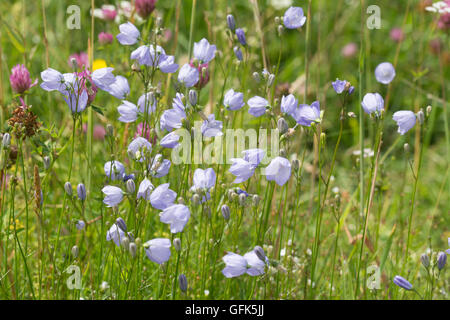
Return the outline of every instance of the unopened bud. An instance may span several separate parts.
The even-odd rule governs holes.
[[[421,110],[417,113],[417,117],[418,119],[420,124],[422,125],[424,122],[424,114],[423,110]]]
[[[284,118],[279,118],[277,122],[277,126],[280,133],[281,134],[283,134],[287,132],[289,128],[288,124]]]
[[[421,258],[422,265],[426,268],[428,268],[430,264],[430,260],[428,255],[426,254],[422,254],[420,260]]]
[[[274,74],[270,74],[267,81],[267,86],[270,87],[273,85],[275,79],[275,75]]]
[[[255,194],[256,195],[253,195],[252,199],[254,206],[258,206],[258,205],[260,201],[261,200],[259,195]]]
[[[292,164],[291,162],[293,170],[298,171],[300,167],[300,161],[297,159],[292,160]]]
[[[50,166],[50,162],[51,162],[49,157],[47,156],[46,155],[43,159],[43,162],[45,170],[48,170]]]
[[[283,25],[279,24],[277,28],[278,35],[281,37],[283,35],[284,29]]]
[[[80,200],[83,201],[86,199],[86,189],[84,184],[83,183],[79,183],[81,184],[78,184],[77,189],[77,193]]]
[[[234,32],[235,30],[235,20],[233,15],[229,14],[227,16],[227,24],[229,29]]]
[[[224,204],[225,205],[222,205],[221,209],[222,215],[225,220],[229,220],[230,218],[230,209],[228,205]]]
[[[259,83],[261,79],[260,80],[260,76],[258,72],[254,72],[252,75],[253,80],[257,83]]]
[[[7,148],[11,145],[10,144],[11,137],[9,133],[7,133],[3,134],[3,136],[2,143],[3,147]]]
[[[135,191],[135,183],[133,179],[128,179],[126,182],[126,188],[128,193],[133,194]]]
[[[106,132],[107,136],[113,136],[114,134],[114,128],[111,124],[107,124],[106,127]]]
[[[198,194],[194,194],[192,198],[192,201],[194,206],[198,206],[200,204],[200,200],[201,200],[199,195]]]
[[[127,232],[127,227],[125,222],[120,216],[118,219],[117,217],[115,224],[116,222],[116,224],[122,231]]]
[[[75,258],[77,258],[79,253],[79,250],[78,246],[74,245],[71,250],[72,256]]]
[[[180,274],[179,277],[179,283],[180,289],[182,292],[186,292],[188,287],[187,279],[185,275],[184,274]]]
[[[137,247],[136,243],[133,242],[129,244],[129,251],[132,257],[134,258],[136,255],[137,251]]]
[[[255,246],[254,251],[257,256],[261,261],[265,262],[266,260],[266,256],[262,247],[258,246]]]
[[[404,146],[404,150],[407,154],[409,152],[410,148],[408,143],[405,143]]]
[[[72,196],[73,192],[71,183],[70,182],[66,182],[64,186],[65,192],[68,194],[66,195]]]
[[[197,105],[198,95],[196,90],[190,90],[188,95],[189,99],[189,104],[190,102],[191,106],[195,106]]]
[[[432,106],[428,105],[430,106],[427,106],[426,111],[427,116],[429,116],[430,115],[432,110]]]
[[[241,193],[239,196],[239,203],[241,206],[245,206],[245,202],[247,197],[244,193]]]
[[[181,251],[181,242],[180,238],[176,238],[173,240],[173,244],[177,252],[178,250],[178,252]]]
[[[184,205],[185,204],[185,200],[181,197],[180,196],[177,200],[178,205],[179,204],[183,204]]]
[[[127,250],[129,250],[130,243],[130,239],[127,237],[125,237],[121,239],[121,245]]]

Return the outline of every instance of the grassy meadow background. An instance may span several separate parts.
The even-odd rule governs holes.
[[[68,179],[73,123],[70,111],[60,94],[44,91],[38,85],[30,89],[25,101],[41,122],[39,133],[21,142],[11,133],[11,148],[15,147],[16,159],[8,152],[2,151],[2,180],[0,216],[0,299],[421,299],[416,293],[398,288],[391,280],[397,275],[405,276],[425,299],[448,299],[449,273],[444,268],[432,286],[419,257],[426,252],[432,255],[448,249],[450,203],[448,109],[450,69],[449,29],[436,28],[438,14],[425,11],[426,1],[293,0],[292,5],[303,7],[308,23],[299,30],[285,30],[279,37],[275,17],[282,17],[287,7],[278,8],[274,0],[213,1],[159,0],[148,22],[134,23],[141,30],[154,27],[156,16],[161,16],[165,30],[158,43],[181,65],[188,61],[189,47],[205,37],[220,50],[210,65],[210,82],[199,94],[200,105],[219,120],[236,115],[243,129],[274,126],[266,117],[261,122],[247,113],[248,106],[232,114],[223,111],[222,97],[225,89],[239,88],[246,100],[261,92],[251,73],[266,69],[276,74],[275,83],[269,91],[277,115],[282,94],[293,93],[303,104],[318,100],[325,111],[321,127],[326,137],[321,153],[322,174],[319,178],[318,143],[308,130],[299,129],[285,147],[288,160],[305,158],[298,179],[294,174],[284,187],[272,185],[257,173],[249,183],[232,184],[234,177],[225,168],[212,166],[218,175],[211,202],[197,206],[192,204],[189,191],[195,167],[206,169],[208,165],[192,166],[184,181],[185,166],[172,166],[169,174],[156,183],[168,182],[190,208],[191,217],[181,237],[181,251],[173,250],[168,263],[159,265],[146,258],[143,243],[154,238],[178,238],[158,218],[159,209],[125,198],[116,211],[104,206],[101,189],[108,183],[102,166],[113,158],[125,164],[127,172],[139,169],[128,160],[127,147],[136,132],[136,122],[128,125],[117,121],[119,100],[102,91],[97,92],[93,108],[87,108],[76,128],[74,159],[70,181],[73,186],[84,183],[89,194],[84,204],[75,197],[65,199],[64,184]],[[10,70],[17,64],[25,64],[34,80],[48,67],[70,73],[69,55],[90,50],[90,40],[93,33],[93,60],[103,59],[116,75],[125,75],[130,85],[129,100],[135,103],[145,88],[131,68],[130,49],[114,40],[111,45],[99,45],[97,36],[101,31],[119,34],[118,24],[96,18],[91,26],[91,1],[5,1],[0,1],[0,79],[1,133],[12,132],[7,120],[19,102],[9,83]],[[361,95],[378,91],[385,99],[384,128],[364,249],[360,257],[365,212],[360,213],[360,157],[354,153],[360,150]],[[339,131],[339,116],[342,96],[336,94],[331,84],[336,78],[348,80],[356,89],[347,102],[347,112],[355,112],[356,118],[346,118],[323,213],[315,275],[311,283],[312,250],[317,239],[316,220]],[[227,279],[222,274],[222,257],[229,251],[244,254],[256,245],[262,246],[271,262],[263,276]],[[135,214],[143,225],[138,234],[136,257],[106,239],[106,233],[119,215],[126,220],[129,230],[135,231]],[[422,138],[418,124],[403,136],[399,135],[391,113],[400,110],[420,111],[430,105],[432,109]],[[237,25],[245,30],[248,44],[245,64],[237,65],[227,28],[226,15],[234,14]],[[163,74],[159,78],[163,97],[158,108],[168,109],[176,92],[174,84],[176,77]],[[385,60],[395,65],[396,77],[388,86],[377,83],[374,68]],[[227,196],[228,190],[237,186],[262,198],[257,206],[250,202],[244,207]],[[413,210],[408,260],[404,263],[415,178],[410,168],[417,169],[422,147],[423,157]],[[364,148],[373,148],[376,137],[374,121],[363,113]],[[81,10],[81,30],[66,28],[67,6],[77,4]],[[381,29],[370,29],[365,25],[369,15],[365,10],[372,3],[381,8]],[[81,271],[81,290],[67,288],[68,266],[78,266]],[[97,135],[89,142],[89,125],[106,127],[110,123],[114,128],[114,138]],[[372,264],[380,268],[380,287],[370,290],[365,283],[372,274],[366,271]],[[367,198],[371,185],[372,156],[364,160],[365,193]],[[269,216],[262,243],[256,232],[262,214]],[[184,293],[179,288],[178,275],[186,274],[189,289]],[[390,35],[392,28],[401,28],[404,34],[403,41],[395,41]],[[224,203],[231,207],[231,219],[225,222],[220,209]],[[43,192],[42,206],[35,201],[37,179]],[[83,218],[90,223],[82,232],[76,229],[75,222]],[[117,2],[95,0],[96,7]],[[46,155],[52,160],[47,170],[42,162]],[[409,153],[404,150],[404,143],[409,143]],[[74,256],[72,246],[77,246],[79,251]],[[196,14],[191,22],[193,2]],[[223,127],[231,127],[231,121],[225,121]],[[170,160],[170,149],[163,153]]]

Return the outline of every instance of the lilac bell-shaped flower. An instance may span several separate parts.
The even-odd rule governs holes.
[[[377,81],[383,84],[388,84],[395,78],[396,74],[394,66],[391,63],[387,62],[383,62],[376,67],[375,72],[375,76]]]
[[[190,217],[190,212],[189,208],[185,205],[181,204],[174,204],[164,209],[160,214],[160,221],[167,224],[170,224],[171,233],[175,233],[182,232]]]
[[[241,109],[245,104],[244,99],[244,94],[240,92],[235,92],[232,88],[225,93],[224,100],[224,106],[229,110],[233,110],[233,111]]]
[[[266,110],[266,109],[269,105],[269,102],[265,99],[259,96],[255,96],[255,97],[250,98],[247,103],[249,105],[249,109],[248,113],[249,113],[255,117],[259,117],[265,114]]]
[[[145,243],[144,245],[147,257],[152,261],[156,263],[161,264],[169,260],[171,253],[170,249],[171,245],[171,240],[164,238],[155,238]]]
[[[291,29],[296,29],[302,27],[306,21],[306,16],[304,16],[303,8],[299,7],[290,7],[285,13],[283,17],[283,22],[286,28]]]
[[[403,135],[412,128],[413,128],[417,120],[415,115],[414,112],[407,110],[401,110],[403,111],[398,111],[393,114],[393,120],[397,122],[398,128],[398,133],[402,134]]]
[[[265,169],[266,179],[270,181],[275,181],[278,185],[282,186],[289,180],[291,173],[291,165],[289,160],[285,158],[281,157],[275,157],[271,162]]]
[[[157,209],[162,210],[172,205],[176,199],[177,193],[169,188],[169,183],[165,183],[165,184],[160,185],[155,189],[153,191],[150,196],[150,201],[152,206]]]
[[[102,191],[105,195],[105,197],[103,201],[103,203],[105,203],[107,207],[114,207],[118,205],[123,199],[123,192],[119,187],[113,186],[108,186],[110,185],[103,187]]]
[[[140,33],[138,29],[130,22],[126,22],[128,23],[122,24],[119,27],[120,32],[116,37],[120,44],[125,45],[132,45],[138,42],[138,38],[140,37]]]

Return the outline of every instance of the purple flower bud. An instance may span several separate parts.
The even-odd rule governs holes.
[[[396,275],[393,280],[394,284],[395,284],[400,287],[406,290],[411,290],[413,286],[412,285],[411,283],[404,278],[400,276]]]
[[[243,61],[243,54],[241,50],[238,46],[235,46],[234,49],[233,49],[237,59],[240,61]]]
[[[77,193],[80,200],[83,201],[86,199],[86,192],[85,185],[83,183],[79,183],[81,184],[78,184],[77,189]]]
[[[247,44],[244,30],[240,28],[237,28],[235,32],[239,42],[244,46],[248,45]]]
[[[438,254],[437,261],[437,265],[439,270],[441,270],[445,267],[447,260],[447,256],[445,252],[439,252]]]
[[[121,217],[117,218],[115,223],[116,223],[119,228],[125,232],[127,232],[127,227],[125,222]]]
[[[186,292],[188,287],[187,279],[185,275],[184,274],[180,274],[179,279],[179,283],[180,289],[182,292]]]
[[[229,14],[227,16],[227,22],[228,28],[232,31],[236,30],[235,29],[235,20],[233,15]]]
[[[222,205],[221,209],[222,215],[225,220],[229,220],[230,218],[230,209],[228,205],[224,204],[225,205]]]

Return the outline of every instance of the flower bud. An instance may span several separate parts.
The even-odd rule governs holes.
[[[280,156],[285,158],[286,156],[286,150],[284,149],[280,149],[279,154]]]
[[[121,245],[126,249],[124,250],[129,250],[130,243],[130,239],[127,237],[123,237],[121,240]]]
[[[116,222],[116,224],[122,231],[127,232],[127,227],[125,222],[120,216],[118,219],[117,217],[115,224]]]
[[[427,116],[429,116],[430,115],[432,110],[432,106],[428,105],[430,106],[427,106],[426,111]]]
[[[133,194],[135,191],[135,183],[133,179],[128,179],[126,183],[126,188],[128,193]]]
[[[184,205],[185,204],[185,200],[181,197],[180,196],[177,200],[178,205],[179,204],[183,204]]]
[[[71,250],[72,256],[75,258],[77,258],[79,253],[79,248],[75,245],[74,245]]]
[[[180,238],[176,238],[173,240],[173,244],[176,251],[180,252],[181,250],[181,240]]]
[[[70,182],[66,182],[64,186],[65,192],[68,194],[66,195],[72,196],[73,192],[71,183]]]
[[[79,183],[81,184],[78,184],[77,189],[77,193],[80,200],[83,201],[86,199],[86,189],[84,184],[83,183]]]
[[[430,264],[430,260],[428,255],[427,254],[423,254],[421,255],[421,259],[422,265],[426,268],[428,268]]]
[[[2,144],[4,148],[8,148],[10,145],[10,143],[11,137],[9,133],[4,133],[6,134],[3,134]]]
[[[254,251],[257,256],[261,261],[265,262],[266,260],[266,256],[262,247],[258,246],[255,246],[254,249]]]
[[[247,197],[244,193],[241,193],[239,196],[239,203],[241,206],[245,206],[245,202]]]
[[[253,80],[257,83],[259,83],[261,79],[260,80],[260,76],[258,72],[254,72],[252,75]]]
[[[184,274],[180,274],[179,277],[179,283],[180,289],[182,292],[186,292],[188,287],[187,279],[185,275]]]
[[[437,261],[437,265],[439,270],[442,270],[444,268],[447,261],[447,254],[444,252],[439,252],[438,254]]]
[[[189,99],[189,104],[190,102],[191,106],[195,106],[197,105],[198,95],[196,90],[190,90],[188,95]]]
[[[192,198],[192,201],[194,206],[198,206],[200,204],[200,200],[201,200],[199,195],[198,194],[194,194]]]
[[[424,122],[424,114],[423,110],[421,110],[417,113],[417,117],[418,119],[420,124],[422,125]]]
[[[281,25],[278,25],[277,30],[279,36],[281,37],[283,35],[284,29],[283,25],[279,24]]]
[[[279,16],[277,16],[274,18],[275,24],[280,24],[281,21]]]
[[[227,24],[229,29],[234,32],[235,28],[235,20],[233,15],[229,14],[227,16]]]
[[[281,135],[287,132],[289,128],[288,124],[285,119],[281,117],[281,118],[278,119],[277,124],[278,129]]]
[[[230,218],[230,209],[228,205],[224,204],[225,205],[222,205],[221,209],[222,215],[225,220],[229,220]]]
[[[300,161],[297,159],[292,160],[292,163],[291,163],[293,170],[298,171],[300,167]]]
[[[258,206],[258,205],[260,201],[260,196],[256,194],[254,195],[253,195],[252,199],[254,206]]]
[[[111,124],[107,124],[106,127],[106,132],[107,136],[113,136],[114,134],[114,128]]]
[[[273,85],[275,79],[275,75],[274,74],[270,74],[267,81],[267,86],[270,87]]]
[[[137,250],[137,246],[136,243],[133,242],[129,244],[129,251],[132,257],[134,258],[136,255]]]
[[[405,153],[408,153],[410,150],[409,144],[407,143],[404,144],[404,149]]]
[[[46,156],[43,158],[43,162],[45,170],[48,170],[50,166],[50,158],[47,156]]]

